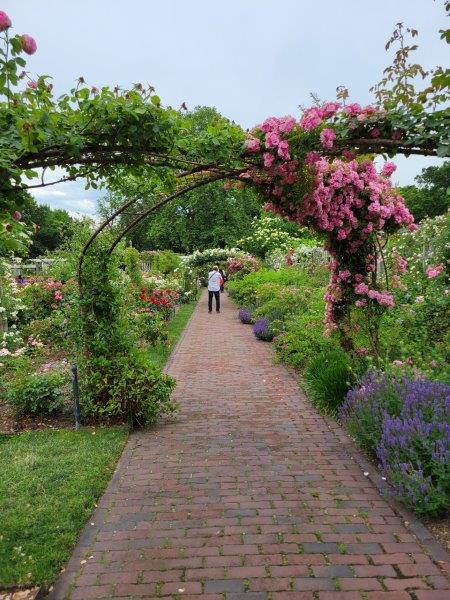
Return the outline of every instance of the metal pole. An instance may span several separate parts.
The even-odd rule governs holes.
[[[78,369],[76,365],[72,365],[71,369],[72,373],[72,380],[73,402],[73,410],[75,421],[75,429],[79,429],[81,425],[81,414],[79,402],[79,397],[78,374]]]

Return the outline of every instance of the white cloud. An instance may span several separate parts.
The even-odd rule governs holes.
[[[30,193],[35,197],[46,197],[65,196],[68,194],[67,193],[60,190],[48,190],[45,188],[37,188],[39,189],[34,189],[30,190]]]

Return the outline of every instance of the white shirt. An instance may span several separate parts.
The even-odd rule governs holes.
[[[216,271],[212,271],[208,273],[208,290],[211,291],[220,291],[220,282],[222,278],[220,272]]]

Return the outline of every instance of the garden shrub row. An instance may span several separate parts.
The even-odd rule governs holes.
[[[277,270],[264,269],[229,284],[230,294],[241,308],[238,315],[242,323],[253,323],[256,337],[268,341],[273,339],[278,359],[301,372],[303,386],[313,404],[322,411],[338,416],[349,432],[376,461],[395,488],[396,497],[421,515],[436,517],[445,513],[450,504],[450,390],[445,369],[439,366],[445,364],[444,341],[448,335],[442,311],[444,305],[448,307],[443,290],[435,297],[443,281],[433,281],[419,273],[409,273],[409,290],[415,285],[419,301],[402,288],[396,290],[398,305],[381,318],[381,355],[376,360],[367,353],[367,333],[363,322],[355,329],[354,338],[357,351],[350,354],[342,350],[333,334],[329,338],[323,335],[324,294],[329,272],[317,265],[314,270],[283,267]],[[423,378],[428,375],[442,382],[431,382]],[[436,321],[441,318],[440,327],[436,327]],[[434,334],[435,344],[430,341]]]

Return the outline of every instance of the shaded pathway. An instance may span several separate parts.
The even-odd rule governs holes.
[[[306,402],[295,381],[281,365],[274,365],[271,346],[255,339],[250,328],[239,323],[235,306],[225,297],[221,315],[207,314],[204,297],[196,309],[167,369],[179,382],[175,393],[183,409],[175,422],[132,435],[113,478],[52,597],[80,600],[91,598],[203,598],[207,600],[248,600],[329,599],[444,600],[448,582],[358,466],[347,457],[339,428],[329,428],[325,420]]]

